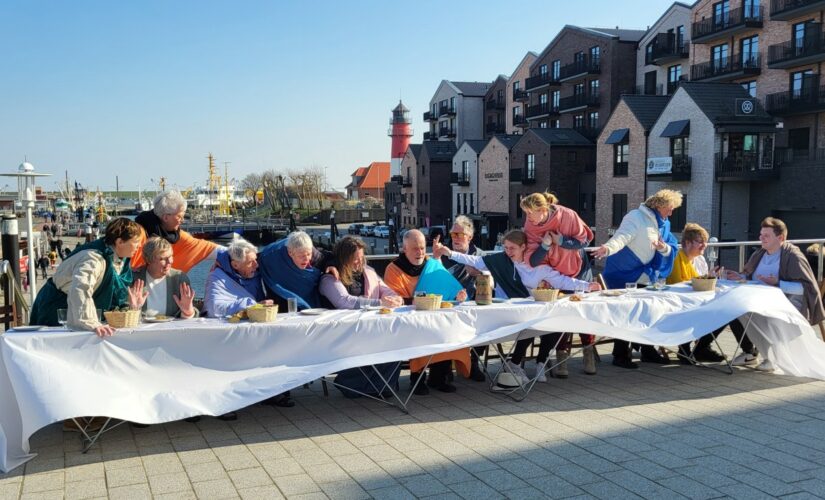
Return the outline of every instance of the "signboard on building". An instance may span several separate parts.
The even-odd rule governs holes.
[[[753,114],[756,110],[756,103],[755,99],[737,98],[735,104],[735,112],[736,116],[749,116]]]
[[[488,181],[498,181],[499,179],[503,179],[504,175],[502,172],[494,172],[490,173],[485,173],[484,175],[484,179]]]
[[[648,158],[646,170],[648,175],[663,174],[670,174],[672,171],[672,157],[657,157],[653,158]]]

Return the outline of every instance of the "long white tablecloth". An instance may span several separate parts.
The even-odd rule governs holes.
[[[146,324],[102,340],[88,332],[69,332],[57,329],[34,332],[8,332],[0,338],[0,471],[8,471],[35,456],[29,453],[28,438],[41,427],[72,417],[98,415],[144,423],[162,423],[196,415],[217,415],[249,405],[344,368],[414,358],[461,347],[506,341],[525,329],[593,333],[641,343],[675,345],[692,340],[748,312],[754,312],[749,332],[755,344],[788,374],[825,379],[825,347],[808,324],[776,288],[750,285],[723,286],[716,292],[695,293],[682,286],[663,292],[639,292],[614,298],[592,294],[579,303],[564,300],[546,304],[521,299],[488,306],[463,305],[452,310],[417,312],[405,307],[389,315],[358,311],[331,311],[319,317],[296,316],[282,317],[274,324],[233,324],[211,319],[198,319],[159,324]]]

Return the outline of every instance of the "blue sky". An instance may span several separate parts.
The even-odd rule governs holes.
[[[354,169],[373,161],[389,161],[390,140],[386,135],[391,111],[400,97],[412,112],[415,141],[420,141],[425,127],[421,117],[440,80],[487,81],[512,72],[527,50],[540,52],[564,24],[645,29],[673,2],[660,0],[500,1],[256,1],[64,1],[4,0],[0,10],[0,171],[14,171],[26,154],[38,170],[64,179],[64,172],[90,188],[114,189],[116,174],[123,189],[136,189],[166,175],[169,184],[184,187],[206,182],[208,152],[214,153],[219,166],[229,161],[230,177],[241,178],[250,172],[317,166],[327,167],[331,185],[342,189]],[[45,181],[43,186],[52,190],[56,181]]]

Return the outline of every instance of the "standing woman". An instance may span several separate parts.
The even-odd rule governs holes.
[[[607,258],[604,271],[602,275],[609,289],[623,288],[626,283],[653,283],[657,278],[666,278],[671,274],[678,249],[678,242],[671,232],[669,218],[675,208],[681,207],[683,195],[678,191],[663,189],[654,194],[636,209],[627,213],[612,238],[595,250],[592,255],[597,258]],[[632,363],[629,342],[615,340],[613,352],[613,364],[625,368],[638,368],[636,364]],[[666,363],[669,362],[657,353],[654,347],[646,345],[641,348],[643,361]]]
[[[130,265],[130,259],[140,246],[142,230],[138,224],[125,218],[118,218],[107,225],[104,237],[85,244],[78,248],[57,269],[53,277],[41,288],[32,307],[30,324],[57,326],[57,309],[67,309],[67,326],[72,329],[93,331],[99,336],[111,336],[115,330],[110,326],[101,324],[96,309],[108,310],[127,305],[137,310],[144,296],[142,280],[133,280]]]
[[[563,275],[588,281],[593,277],[587,256],[584,250],[594,238],[593,232],[574,210],[560,205],[556,196],[547,192],[531,194],[523,199],[520,204],[525,213],[525,224],[524,231],[527,237],[527,247],[524,259],[533,267],[543,264],[548,265]],[[570,352],[570,335],[564,335],[556,350],[559,363],[555,370],[555,375],[560,378],[566,378],[568,374],[566,362]],[[594,349],[584,349],[583,354],[584,372],[591,375],[596,374],[595,354]],[[579,334],[583,346],[589,346],[595,342],[595,335]]]

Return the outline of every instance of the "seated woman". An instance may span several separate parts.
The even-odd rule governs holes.
[[[112,326],[102,324],[96,310],[108,311],[128,304],[132,309],[138,309],[143,293],[143,281],[133,279],[129,260],[139,248],[141,229],[139,225],[125,218],[118,218],[107,225],[104,237],[79,246],[57,269],[53,277],[47,281],[38,294],[32,307],[30,324],[58,326],[57,309],[67,309],[67,326],[72,329],[93,331],[100,337],[113,335],[115,330]]]
[[[320,283],[320,292],[336,309],[358,309],[365,306],[381,306],[391,308],[403,305],[403,299],[387,286],[374,270],[365,264],[365,244],[360,238],[353,236],[346,236],[336,243],[332,253],[340,279],[336,279],[332,274],[327,274],[322,277]],[[335,380],[336,384],[346,397],[358,397],[360,393],[381,397],[376,391],[384,385],[380,377],[367,367],[349,369],[339,372]],[[391,386],[397,386],[400,367],[397,361],[375,365],[375,370],[381,373]]]
[[[144,242],[142,250],[142,256],[146,265],[133,271],[133,277],[144,281],[146,294],[141,308],[152,316],[160,315],[170,317],[177,317],[186,319],[198,316],[198,312],[193,305],[194,294],[187,274],[172,268],[173,261],[172,246],[167,240],[154,236]]]
[[[539,265],[533,268],[525,260],[525,253],[527,246],[527,235],[521,230],[512,230],[504,235],[504,253],[490,254],[483,257],[463,254],[451,250],[437,241],[433,245],[433,254],[439,258],[444,255],[459,263],[466,264],[482,271],[489,270],[493,277],[496,285],[495,292],[497,297],[507,298],[528,297],[530,288],[537,288],[541,284],[546,283],[556,289],[574,290],[586,287],[591,291],[601,290],[600,284],[583,281],[563,275],[548,265]],[[549,353],[561,340],[562,333],[551,333],[542,336],[537,360],[536,375],[538,381],[546,381],[545,367]],[[520,365],[528,347],[532,342],[532,337],[518,341],[510,361],[510,370],[526,383],[530,380]]]

